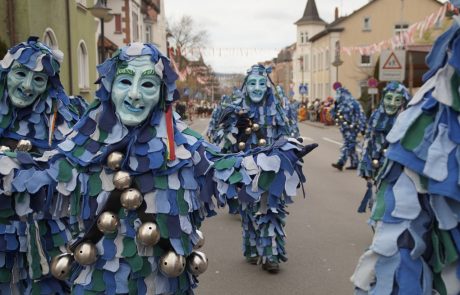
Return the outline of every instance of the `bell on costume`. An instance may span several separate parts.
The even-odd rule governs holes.
[[[198,276],[206,271],[208,267],[208,260],[206,256],[203,252],[197,251],[195,251],[191,253],[189,257],[187,257],[187,270],[191,273],[196,276]]]
[[[153,246],[157,244],[159,242],[160,238],[160,232],[158,227],[155,223],[151,222],[144,222],[138,229],[136,237],[144,246]]]
[[[29,152],[32,148],[32,144],[29,140],[25,140],[23,139],[18,141],[16,148],[17,151],[25,152]]]
[[[251,127],[247,127],[245,130],[245,134],[248,135],[250,135],[252,132],[252,128]]]
[[[112,212],[107,211],[102,213],[99,217],[97,222],[97,226],[100,231],[105,234],[114,233],[117,229],[119,224],[119,220],[117,215]]]
[[[140,207],[143,201],[143,197],[141,193],[137,189],[131,188],[126,190],[121,194],[120,199],[121,205],[125,208],[129,210],[134,210]]]
[[[373,159],[375,160],[372,160],[372,165],[374,168],[378,168],[379,166],[379,161],[377,159]]]
[[[245,149],[246,145],[244,142],[239,142],[238,147],[240,151],[243,151]]]
[[[68,253],[64,253],[64,254],[59,255],[52,258],[50,265],[51,273],[54,277],[60,280],[65,280],[68,276],[71,270],[73,259],[72,254]]]
[[[185,269],[186,264],[186,260],[185,257],[177,254],[173,251],[168,251],[167,253],[163,255],[160,259],[160,269],[163,274],[168,277],[172,278],[177,277],[181,274],[182,274]]]
[[[128,172],[122,171],[117,171],[114,176],[113,181],[115,187],[120,190],[129,188],[131,184],[131,177]]]
[[[265,139],[261,138],[260,140],[259,138],[258,145],[261,146],[265,146],[267,143]]]
[[[260,129],[260,125],[256,123],[255,122],[252,126],[252,131],[256,132],[257,131]]]
[[[10,152],[12,150],[7,146],[0,146],[0,153]]]
[[[74,252],[74,257],[76,261],[80,264],[85,266],[90,265],[96,262],[97,260],[97,250],[94,244],[90,242],[83,242],[77,246]]]
[[[115,170],[119,170],[124,157],[122,153],[118,152],[112,152],[107,158],[107,165],[110,169]]]
[[[196,234],[198,237],[198,239],[193,248],[195,250],[197,250],[203,247],[205,243],[205,239],[203,233],[199,230],[195,230]]]

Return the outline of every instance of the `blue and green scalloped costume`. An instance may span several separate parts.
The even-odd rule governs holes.
[[[268,262],[277,263],[288,261],[285,247],[285,236],[284,228],[286,221],[286,205],[292,203],[292,197],[296,195],[296,187],[285,186],[291,192],[285,195],[283,184],[286,180],[284,174],[277,170],[266,176],[279,185],[276,190],[258,196],[258,202],[254,203],[239,199],[239,211],[242,217],[243,239],[242,251],[248,261],[258,258],[261,264]],[[259,140],[263,137],[269,145],[278,139],[290,137],[291,129],[288,118],[279,100],[273,92],[272,87],[268,87],[265,97],[258,105],[251,100],[246,92],[245,84],[243,84],[242,90],[243,98],[235,101],[233,105],[223,111],[223,116],[220,121],[223,127],[217,132],[220,136],[216,142],[224,152],[235,152],[239,150],[238,144],[244,139],[245,151],[249,151],[258,147]],[[244,135],[245,129],[238,126],[241,115],[240,110],[244,110],[244,116],[248,118],[252,124],[257,123],[260,127],[259,133],[253,132],[249,135]],[[236,213],[237,204],[230,194],[227,201],[231,213]],[[271,72],[260,65],[252,67],[248,75],[253,71]],[[279,157],[267,157],[267,162],[279,166]],[[257,171],[253,173],[257,176]],[[301,181],[305,181],[302,176]]]
[[[460,29],[457,16],[453,26],[437,39],[427,60],[430,69],[424,76],[424,84],[411,100],[407,109],[399,115],[395,124],[387,137],[390,146],[387,153],[388,161],[382,169],[377,196],[370,221],[376,226],[372,245],[361,257],[352,279],[356,289],[356,294],[458,294],[460,287],[459,271],[460,239],[459,217],[460,213],[460,123],[459,119],[460,109],[459,83],[460,79]],[[456,7],[460,7],[460,1],[451,1]]]
[[[393,92],[400,93],[405,101],[401,106],[400,111],[392,115],[388,115],[385,110],[383,98],[379,106],[371,115],[368,122],[364,140],[362,153],[358,168],[358,175],[368,180],[368,189],[357,211],[361,213],[365,212],[367,206],[373,195],[373,187],[372,182],[376,179],[379,168],[383,166],[385,159],[385,151],[388,147],[388,143],[386,137],[393,126],[399,113],[403,110],[406,104],[410,99],[410,95],[408,89],[402,84],[398,82],[389,82],[383,90],[382,99],[387,92]],[[377,165],[373,164],[373,161],[378,161]]]
[[[349,158],[350,161],[350,167],[357,168],[358,164],[358,156],[356,152],[357,138],[358,134],[365,131],[366,127],[366,117],[359,102],[355,99],[347,89],[343,87],[336,88],[336,95],[335,104],[331,111],[331,115],[335,120],[338,125],[343,138],[343,144],[340,150],[340,155],[337,164],[342,167],[343,167]]]
[[[0,146],[10,147],[12,151],[0,156],[0,294],[67,294],[68,285],[55,279],[49,273],[48,261],[50,253],[56,252],[58,247],[65,244],[66,236],[63,230],[67,221],[57,219],[52,210],[56,209],[52,203],[46,190],[38,190],[33,181],[37,163],[31,158],[47,158],[46,154],[62,141],[78,118],[76,110],[72,107],[59,79],[61,54],[38,42],[38,38],[30,37],[28,41],[19,44],[11,48],[0,63]],[[42,71],[48,75],[48,83],[46,91],[30,106],[23,108],[15,108],[10,102],[7,87],[7,75],[14,61],[34,71]],[[32,152],[14,152],[18,140],[29,140],[32,144]],[[40,177],[46,179],[42,172]],[[56,126],[51,126],[54,120]]]

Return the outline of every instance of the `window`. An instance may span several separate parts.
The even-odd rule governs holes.
[[[330,83],[325,83],[325,96],[329,96],[331,90],[329,84]]]
[[[313,71],[316,71],[316,56],[317,55],[313,54],[313,66],[312,64],[313,68]]]
[[[137,14],[133,12],[132,15],[132,22],[133,36],[133,40],[135,41],[139,41],[139,33],[138,20],[138,16]]]
[[[120,14],[116,14],[114,15],[115,27],[115,32],[113,33],[117,34],[121,34],[122,32],[122,23],[121,16]]]
[[[371,18],[369,17],[364,17],[363,22],[363,31],[371,31]]]
[[[365,54],[361,55],[361,66],[371,66],[371,56],[369,55],[363,55]]]
[[[309,71],[310,70],[309,67],[309,55],[305,55],[304,58],[304,67],[305,71]]]
[[[305,42],[308,42],[309,40],[308,34],[306,31],[305,36]]]
[[[304,42],[304,35],[302,32],[300,35],[300,41],[301,39],[300,43],[303,44]]]
[[[58,48],[58,44],[56,36],[54,32],[51,28],[47,28],[44,33],[43,36],[43,43],[45,44],[52,49],[56,49]]]
[[[85,42],[81,40],[78,47],[77,51],[78,65],[78,74],[79,88],[83,90],[85,90],[89,89],[89,68],[88,53],[87,48]]]
[[[409,25],[407,24],[396,24],[394,27],[395,36],[396,35],[398,35],[407,31],[409,27]]]
[[[329,69],[330,63],[330,54],[329,50],[326,50],[325,61],[325,68],[328,69]]]
[[[147,24],[146,23],[145,30],[145,42],[150,43],[152,42],[152,29],[151,25]]]

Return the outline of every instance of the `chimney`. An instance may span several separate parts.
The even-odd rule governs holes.
[[[337,6],[335,9],[335,19],[336,21],[339,17],[339,9]]]

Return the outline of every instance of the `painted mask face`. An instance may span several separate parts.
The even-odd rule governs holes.
[[[246,85],[247,91],[251,100],[255,103],[259,102],[263,99],[265,94],[267,90],[267,78],[261,75],[251,74],[248,78]]]
[[[44,93],[47,87],[48,75],[42,72],[35,72],[15,61],[10,71],[7,75],[7,86],[8,92],[12,105],[18,108],[24,108],[34,103],[40,95]]]
[[[159,76],[155,74],[154,63],[150,60],[150,56],[140,56],[128,62],[117,69],[116,77],[113,83],[111,97],[118,115],[122,123],[127,126],[135,126],[144,122],[154,107],[158,104],[160,97],[161,80]]]
[[[390,116],[395,114],[398,112],[402,105],[404,101],[404,99],[402,95],[398,93],[389,91],[385,94],[384,99],[384,107],[386,114],[390,115]]]

